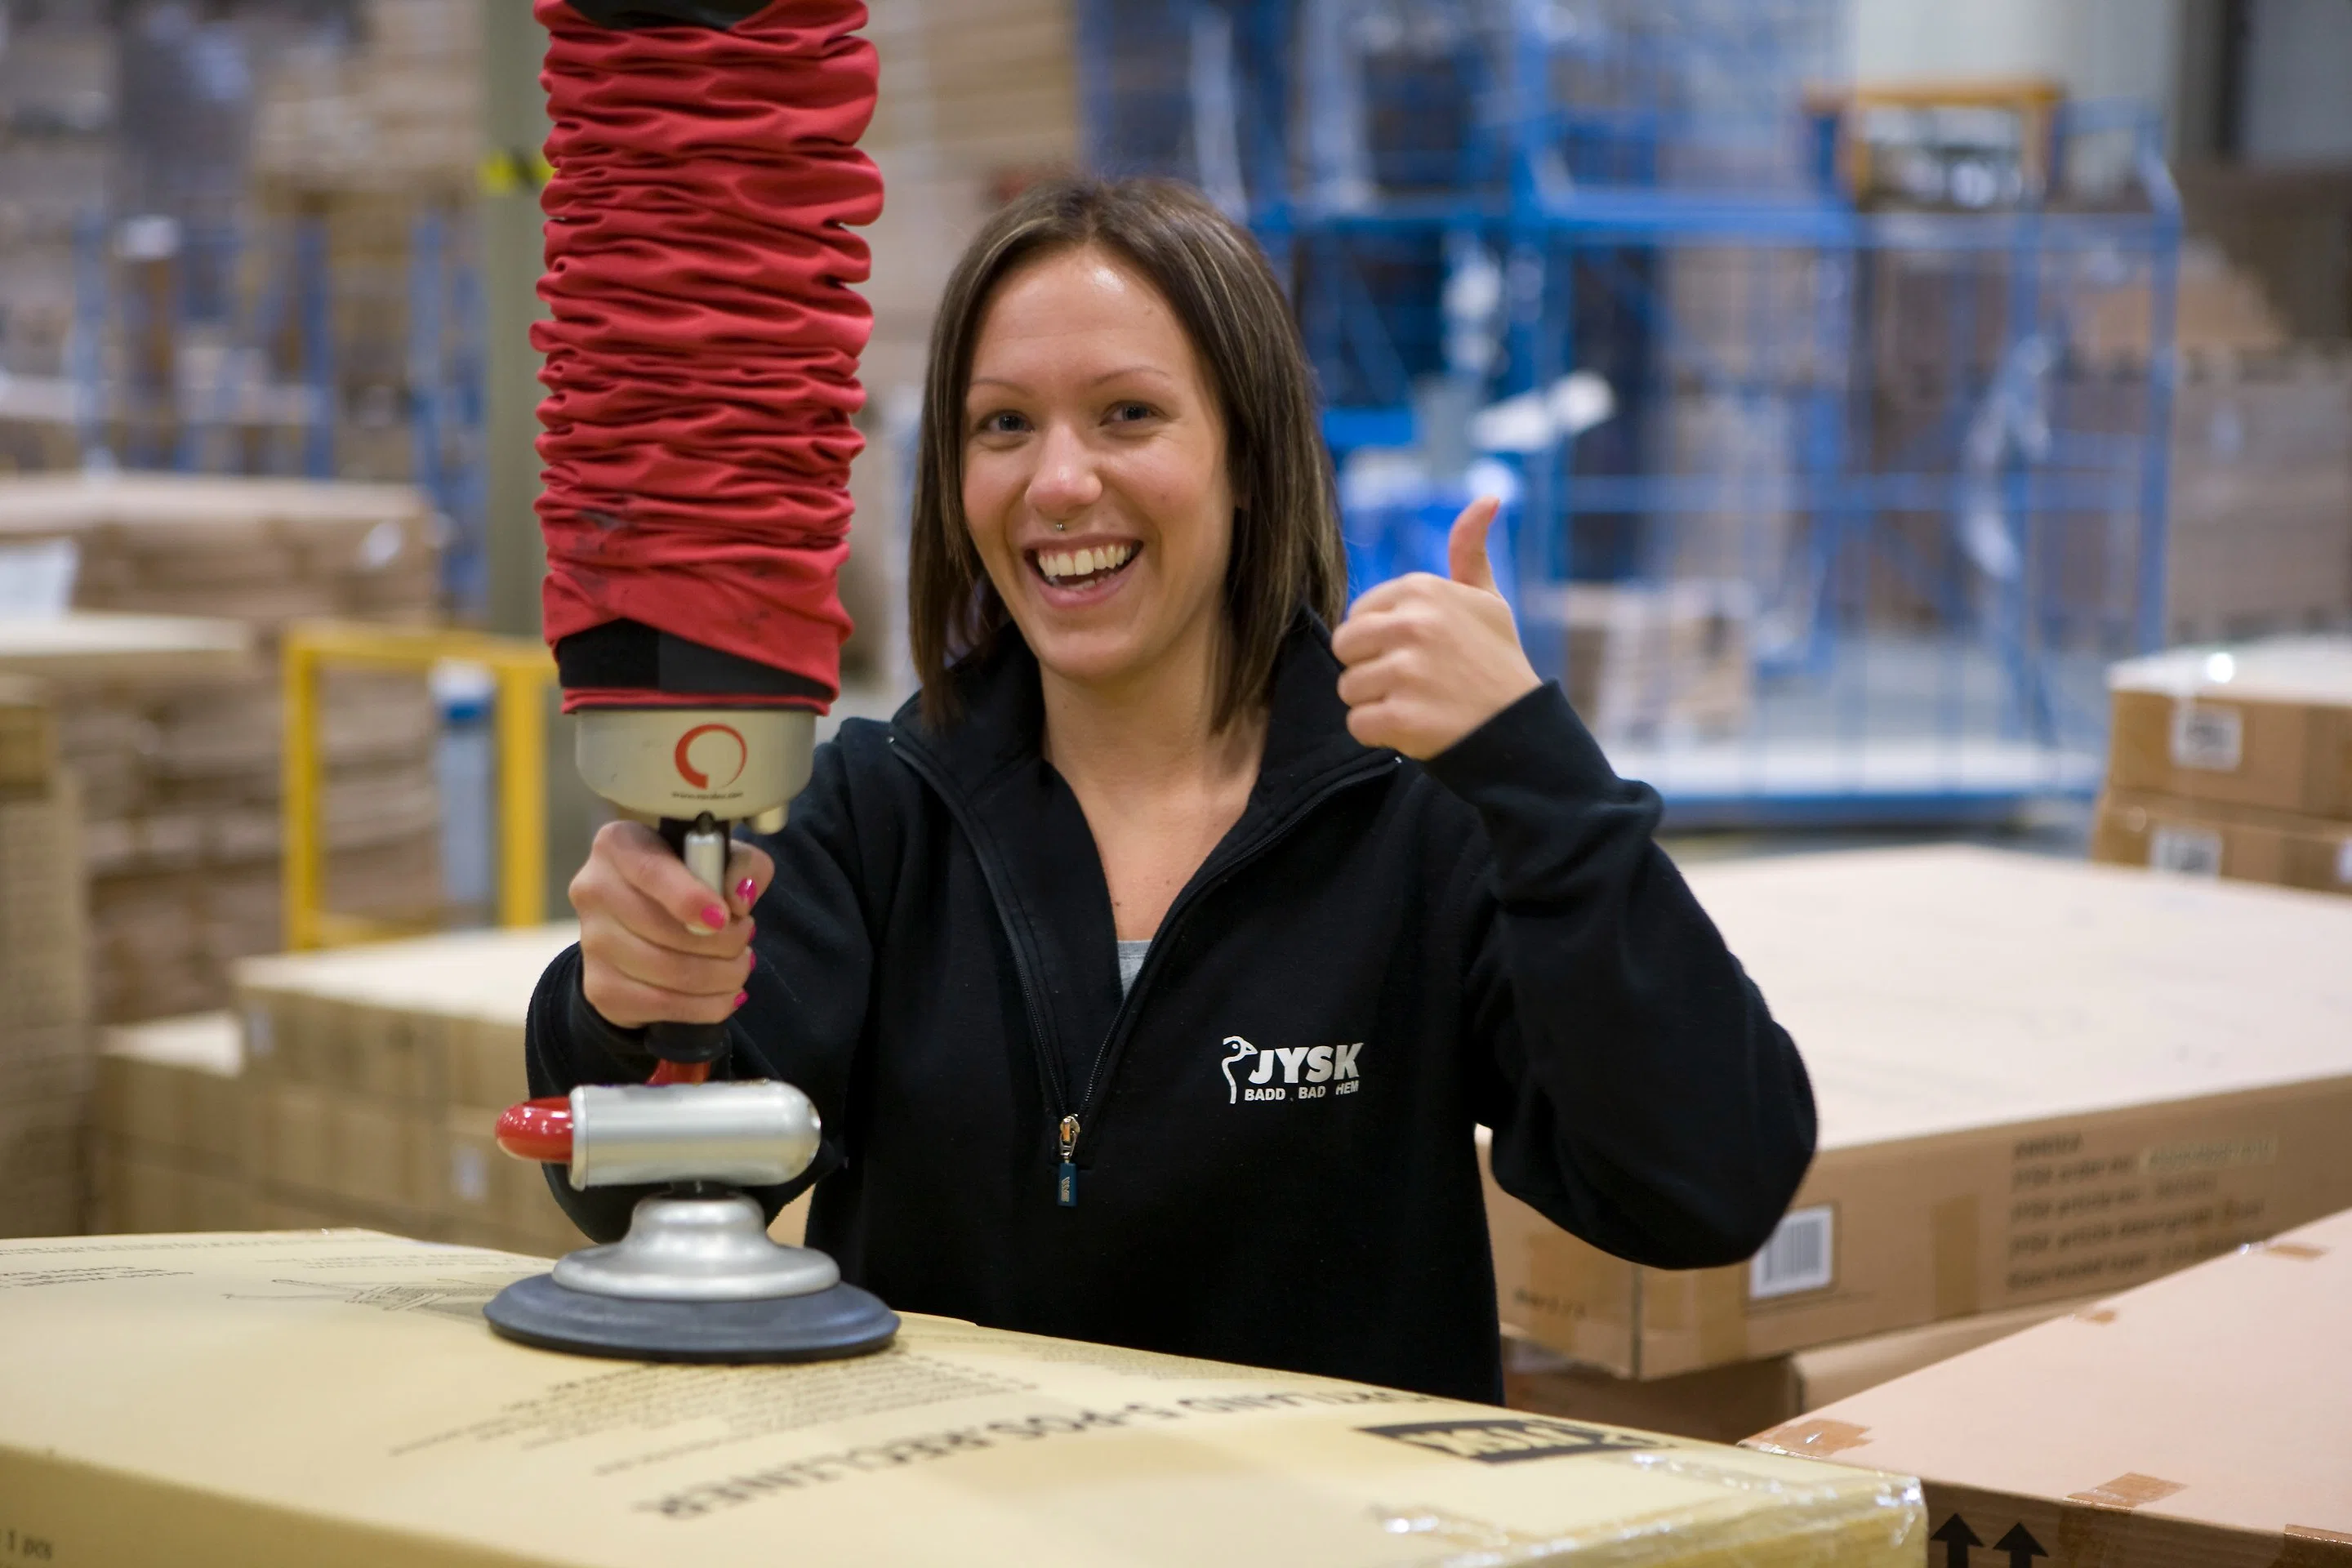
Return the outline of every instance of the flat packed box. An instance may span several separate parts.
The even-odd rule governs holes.
[[[2189,647],[2116,664],[2109,672],[2113,718],[2108,782],[2111,788],[2335,819],[2352,819],[2352,638],[2310,637],[2224,647]]]
[[[891,1351],[848,1362],[768,1367],[655,1365],[568,1357],[499,1341],[481,1321],[482,1303],[534,1261],[358,1232],[98,1238],[0,1249],[0,1515],[27,1560],[119,1564],[399,1565],[892,1564],[1377,1565],[1562,1563],[1612,1568],[1915,1568],[1926,1538],[1916,1484],[1909,1479],[1316,1378],[909,1318]]]
[[[2243,880],[2317,891],[2352,894],[2352,822],[2305,817],[2158,795],[2110,791],[2101,798],[2095,819],[2090,853],[2094,860],[2183,875]]]
[[[2002,1563],[2042,1568],[2321,1568],[2352,1562],[2352,1212],[2310,1225],[1835,1404],[1749,1442],[1759,1449],[1899,1470],[1923,1478],[1937,1563]]]
[[[1820,1152],[1780,1229],[1751,1261],[1729,1268],[1677,1272],[1641,1268],[1579,1242],[1489,1184],[1489,1217],[1505,1320],[1568,1357],[1627,1376],[1661,1377],[1969,1315],[2110,1291],[2352,1205],[2352,905],[2272,889],[2202,882],[1960,846],[1769,858],[1691,867],[1690,884],[1806,1057],[1820,1114]]]
[[[1504,1347],[1506,1402],[1512,1408],[1717,1441],[1735,1441],[1753,1432],[1789,1421],[1812,1409],[2023,1330],[2086,1302],[2079,1299],[1948,1321],[1787,1354],[1648,1380],[1623,1378],[1575,1363],[1515,1331],[1507,1331]]]

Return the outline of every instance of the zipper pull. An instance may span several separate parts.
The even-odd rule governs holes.
[[[1057,1200],[1060,1206],[1076,1206],[1077,1200],[1077,1168],[1074,1162],[1075,1146],[1080,1131],[1079,1121],[1074,1114],[1062,1118],[1059,1126],[1059,1139],[1060,1164],[1057,1189]]]

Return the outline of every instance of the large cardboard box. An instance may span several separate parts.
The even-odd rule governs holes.
[[[0,1249],[0,1516],[28,1560],[124,1565],[610,1564],[1011,1565],[1578,1563],[1613,1568],[1912,1568],[1925,1541],[1916,1482],[1864,1471],[1537,1417],[1360,1384],[995,1331],[946,1320],[910,1318],[891,1351],[853,1362],[770,1367],[651,1365],[565,1357],[499,1341],[479,1316],[490,1293],[540,1265],[510,1255],[344,1232],[104,1238]]]
[[[2089,853],[2094,860],[2197,877],[2220,878],[2352,895],[2352,821],[2329,821],[2151,795],[2110,791],[2099,800]]]
[[[2031,1563],[2036,1568],[2316,1568],[2352,1562],[2352,1213],[2287,1233],[1836,1404],[1750,1441],[1759,1449],[1895,1469],[1922,1476],[1940,1561]]]
[[[1673,1273],[1642,1268],[1587,1247],[1489,1185],[1489,1217],[1505,1320],[1571,1358],[1632,1377],[1666,1376],[1925,1323],[2108,1289],[2169,1271],[2352,1204],[2352,905],[2276,889],[2174,879],[1961,846],[1769,858],[1691,867],[1689,882],[1805,1055],[1820,1113],[1820,1151],[1785,1223],[1754,1260],[1730,1268]]]
[[[2352,819],[2352,638],[2312,637],[2230,647],[2187,647],[2117,664],[2109,673],[2113,711],[2109,784],[2116,789],[2336,819]]]
[[[1730,1441],[2015,1332],[2090,1302],[2079,1299],[1939,1322],[1811,1350],[1652,1380],[1624,1378],[1577,1364],[1516,1331],[1507,1331],[1504,1346],[1506,1402],[1511,1408],[1717,1441]]]

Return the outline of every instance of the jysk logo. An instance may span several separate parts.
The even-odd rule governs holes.
[[[680,737],[674,750],[674,763],[680,777],[693,789],[706,791],[713,788],[711,773],[731,768],[715,787],[722,791],[734,784],[748,764],[748,746],[741,733],[732,727],[719,723],[706,723],[692,728]],[[696,766],[698,755],[705,766]]]
[[[1555,1420],[1525,1418],[1416,1423],[1357,1428],[1367,1434],[1382,1436],[1449,1456],[1486,1464],[1504,1464],[1560,1457],[1653,1449],[1668,1446],[1656,1439]]]
[[[1305,1100],[1353,1094],[1360,1088],[1358,1060],[1363,1043],[1294,1047],[1259,1047],[1239,1036],[1231,1036],[1221,1043],[1228,1053],[1220,1065],[1229,1089],[1229,1104],[1248,1101]],[[1237,1079],[1236,1067],[1255,1061],[1255,1065]]]

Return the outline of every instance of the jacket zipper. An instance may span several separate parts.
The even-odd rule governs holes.
[[[1107,1067],[1115,1068],[1116,1047],[1123,1046],[1135,1005],[1153,970],[1164,939],[1173,931],[1186,910],[1284,839],[1304,819],[1330,797],[1395,767],[1395,759],[1371,759],[1332,776],[1219,868],[1207,879],[1185,891],[1169,910],[1137,975],[1093,1061],[1075,1110],[1032,973],[1026,932],[1019,929],[987,840],[975,830],[962,802],[918,746],[899,744],[894,736],[893,749],[934,789],[972,842],[1007,938],[1032,1034],[1033,1049],[1054,1093],[1058,1155],[1056,1202],[1061,1206],[1076,1206],[1078,1170],[1075,1158],[1085,1118],[1091,1114],[1097,1090],[1108,1080]]]

